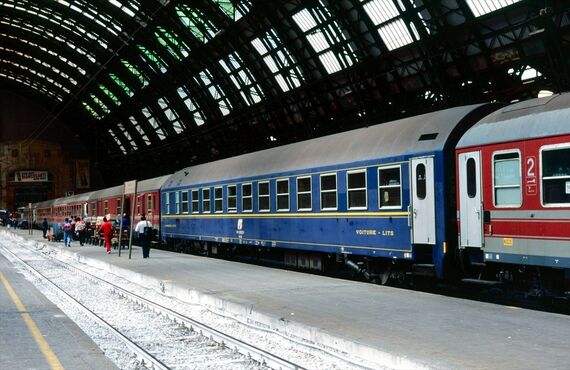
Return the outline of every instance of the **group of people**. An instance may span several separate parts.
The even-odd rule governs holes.
[[[64,246],[70,247],[75,235],[83,247],[87,232],[86,223],[84,218],[75,217],[65,218],[62,228],[64,239]],[[150,243],[152,239],[153,233],[152,223],[147,220],[145,216],[141,216],[141,220],[136,224],[134,231],[137,235],[143,251],[143,258],[149,258],[150,248]],[[105,216],[102,223],[97,231],[98,234],[103,235],[107,254],[111,253],[112,240],[114,232],[113,224]],[[43,235],[44,239],[48,237],[49,223],[45,217],[42,224]],[[123,230],[128,230],[129,226],[129,217],[123,214]]]

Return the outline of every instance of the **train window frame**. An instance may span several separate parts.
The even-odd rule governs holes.
[[[109,204],[108,200],[104,200],[104,215],[105,217],[108,213],[109,215]]]
[[[190,196],[188,191],[181,191],[181,213],[184,214],[188,214],[189,212],[189,200]]]
[[[122,215],[122,200],[121,198],[117,198],[116,201],[116,214],[118,215]]]
[[[346,200],[347,210],[368,210],[368,199],[367,176],[367,171],[364,167],[364,169],[357,169],[346,171]],[[359,192],[364,191],[364,198],[365,202],[364,206],[358,205],[360,206],[350,206],[350,192]],[[364,187],[355,188],[349,189],[349,176],[354,175],[361,174],[362,172],[364,175]]]
[[[139,215],[141,214],[141,198],[142,197],[138,196],[136,198],[136,214]]]
[[[170,194],[169,192],[165,192],[165,203],[164,201],[165,209],[165,214],[171,214],[170,205]]]
[[[270,206],[270,195],[271,189],[270,182],[268,181],[260,181],[257,183],[258,193],[258,198],[257,196],[258,204],[258,212],[269,212],[271,211]],[[261,201],[260,203],[261,198],[267,198],[267,208],[261,208]],[[267,193],[265,194],[261,194],[261,185],[264,185],[267,184]]]
[[[386,166],[380,166],[377,168],[378,194],[378,209],[402,209],[403,204],[402,183],[402,165],[388,165]],[[399,191],[399,205],[385,205],[387,206],[382,205],[382,199],[381,193],[383,189],[393,189],[398,187]],[[398,184],[386,185],[381,185],[381,171],[387,170],[391,170],[396,168],[398,171]]]
[[[319,175],[319,207],[321,211],[338,211],[338,176],[337,172],[329,172],[327,173],[323,173]],[[323,207],[323,193],[331,193],[333,192],[335,193],[335,207]],[[328,189],[323,192],[322,186],[323,180],[322,182],[323,177],[327,177],[330,176],[334,176],[335,180],[335,189]]]
[[[194,214],[199,214],[200,212],[200,204],[199,193],[199,189],[192,189],[190,190],[191,198],[191,213]]]
[[[297,211],[312,211],[312,177],[310,176],[300,176],[296,178],[297,194]],[[305,207],[303,208],[299,206],[301,203],[299,198],[304,195],[308,195],[309,197],[309,208]],[[309,190],[301,191],[299,191],[299,181],[301,180],[305,180],[308,179],[309,183]]]
[[[241,185],[241,195],[242,193],[241,200],[241,208],[243,213],[249,213],[253,212],[253,184],[251,183],[245,183]],[[245,194],[244,196],[244,187],[247,187],[245,186],[249,186],[250,190],[250,195],[246,196]],[[246,199],[250,199],[250,205],[249,209],[246,209],[244,205],[245,204],[244,200]]]
[[[226,188],[227,194],[227,212],[230,213],[237,213],[237,186],[232,184],[233,185],[227,185],[227,190]],[[233,189],[233,195],[231,195],[231,193],[230,189]],[[231,205],[233,199],[234,206],[232,207]]]
[[[147,214],[152,214],[154,207],[153,196],[152,194],[148,194],[147,197]]]
[[[291,189],[290,182],[289,178],[278,178],[280,179],[276,179],[276,185],[275,194],[276,192],[275,201],[275,208],[277,212],[286,212],[290,211],[290,191]],[[280,208],[279,203],[280,199],[284,199],[286,196],[287,203],[287,207],[285,208]],[[279,184],[286,183],[287,185],[287,192],[279,192]]]
[[[566,179],[565,186],[570,182],[570,175],[556,176],[552,176],[544,177],[544,170],[543,153],[546,151],[552,151],[559,150],[570,149],[570,142],[565,143],[560,143],[541,146],[539,150],[540,172],[540,200],[542,207],[547,208],[565,208],[570,206],[570,202],[564,203],[545,203],[544,200],[545,191],[544,180]]]
[[[518,208],[522,207],[523,202],[522,183],[522,157],[520,149],[507,149],[505,150],[500,150],[492,152],[491,161],[491,165],[492,175],[491,180],[493,203],[494,208]],[[509,154],[516,154],[518,157],[518,166],[519,182],[518,186],[519,190],[519,196],[520,202],[517,204],[513,203],[507,204],[498,204],[497,201],[496,191],[499,189],[514,188],[514,185],[505,185],[497,186],[495,182],[496,178],[495,173],[495,164],[496,162],[495,157],[499,155],[507,155]]]
[[[214,188],[214,213],[223,213],[224,211],[224,204],[223,199],[224,201],[224,196],[223,187],[221,186],[217,186],[215,187]],[[218,207],[219,204],[219,209]]]
[[[175,214],[180,214],[180,209],[181,211],[180,204],[181,197],[180,195],[180,191],[175,191],[177,192],[174,192],[175,197],[174,200],[174,206]]]
[[[202,208],[202,213],[208,214],[211,213],[211,189],[208,187],[201,189],[202,193],[202,202],[201,200]],[[206,195],[207,192],[207,197]]]

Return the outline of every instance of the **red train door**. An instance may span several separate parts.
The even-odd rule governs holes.
[[[458,162],[459,170],[459,195],[460,217],[460,247],[473,247],[482,248],[483,244],[483,217],[481,195],[481,162],[479,150],[473,152],[463,153],[459,154]]]

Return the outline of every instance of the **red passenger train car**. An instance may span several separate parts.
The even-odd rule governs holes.
[[[459,247],[463,262],[470,267],[472,272],[482,273],[477,267],[484,267],[496,277],[542,281],[569,281],[570,275],[570,94],[566,93],[510,105],[491,114],[469,129],[459,142],[456,149]]]

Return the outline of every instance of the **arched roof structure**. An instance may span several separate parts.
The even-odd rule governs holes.
[[[173,0],[0,0],[0,80],[5,87],[44,103],[51,111],[27,140],[33,140],[57,118],[69,125],[82,139],[97,165],[111,183],[139,177],[142,170],[148,176],[160,175],[193,164],[456,105],[496,100],[508,101],[535,96],[539,90],[564,91],[570,86],[570,14],[566,0],[525,1],[517,0],[313,0],[201,0],[191,1]]]

